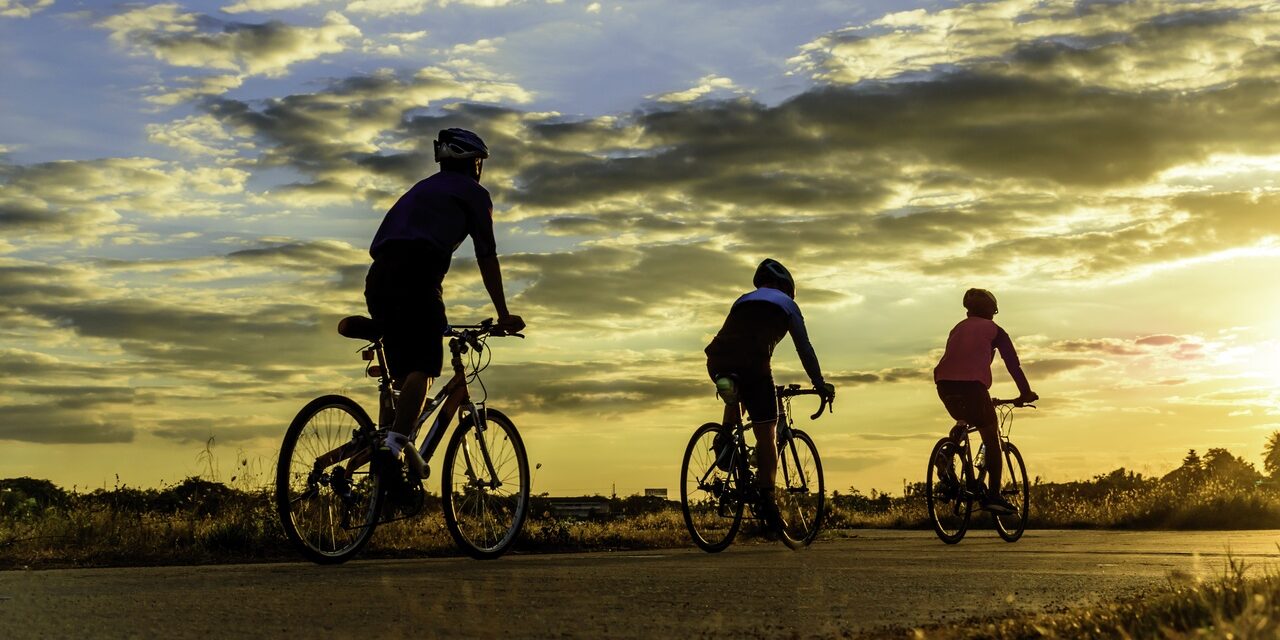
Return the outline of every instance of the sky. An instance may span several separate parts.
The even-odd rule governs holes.
[[[678,490],[680,458],[692,430],[721,414],[702,351],[763,257],[779,259],[797,276],[799,303],[827,378],[839,387],[834,414],[810,423],[811,407],[797,400],[798,421],[818,443],[829,489],[891,490],[921,479],[930,446],[951,426],[930,378],[968,286],[992,289],[1041,403],[1018,414],[1012,433],[1033,477],[1071,481],[1122,467],[1161,475],[1193,448],[1225,447],[1260,466],[1263,441],[1280,423],[1280,3],[1260,0],[994,0],[990,2],[571,0],[225,0],[154,3],[0,0],[0,477],[39,476],[69,487],[156,486],[195,474],[267,482],[286,425],[310,397],[342,392],[373,408],[377,386],[364,375],[357,342],[336,335],[338,318],[363,312],[369,242],[389,205],[434,169],[430,142],[442,127],[474,129],[492,148],[482,182],[493,194],[498,242],[511,310],[528,321],[527,340],[494,340],[488,403],[513,417],[536,464],[533,491],[568,494]],[[450,320],[466,323],[494,315],[465,242],[444,285]],[[773,357],[777,382],[806,382],[788,338]],[[997,360],[994,396],[1017,394]]]

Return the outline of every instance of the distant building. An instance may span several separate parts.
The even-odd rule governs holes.
[[[649,497],[656,497],[667,498],[668,494],[667,488],[646,488],[644,491],[644,496]]]
[[[601,496],[593,496],[589,497],[551,497],[543,498],[546,511],[554,518],[568,518],[587,519],[605,517],[609,516],[611,512],[609,499]]]

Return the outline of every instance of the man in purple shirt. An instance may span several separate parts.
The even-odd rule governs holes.
[[[400,391],[394,423],[385,445],[396,458],[421,411],[431,380],[441,374],[443,357],[443,335],[447,324],[441,286],[453,253],[470,235],[484,284],[497,311],[499,328],[514,332],[525,327],[521,317],[508,313],[493,231],[492,202],[488,191],[479,184],[484,159],[488,157],[488,149],[478,135],[462,129],[443,129],[435,142],[435,157],[441,171],[417,183],[389,209],[370,246],[373,262],[366,279],[365,297],[372,318],[381,325],[390,373]]]
[[[996,351],[1000,353],[1004,363],[1020,392],[1019,402],[1033,402],[1039,397],[1030,388],[1009,335],[992,320],[998,309],[996,298],[991,292],[981,289],[968,289],[963,300],[968,316],[953,328],[948,338],[944,355],[933,371],[939,397],[951,416],[958,421],[963,420],[978,428],[986,451],[985,463],[989,478],[988,493],[981,506],[1000,515],[1012,513],[1016,510],[1000,493],[1003,460],[994,405],[988,391],[992,383],[991,365]],[[951,473],[950,463],[935,460],[943,474]]]

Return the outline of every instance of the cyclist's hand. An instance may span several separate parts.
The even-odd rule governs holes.
[[[1034,392],[1029,392],[1022,395],[1014,402],[1019,405],[1024,405],[1033,403],[1039,399],[1039,395]]]
[[[524,329],[527,326],[520,316],[511,314],[498,317],[497,327],[507,333],[515,333]]]
[[[819,395],[822,400],[828,402],[834,400],[835,394],[835,387],[833,384],[824,382],[820,387],[816,387],[819,392]]]

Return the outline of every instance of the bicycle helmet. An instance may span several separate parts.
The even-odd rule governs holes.
[[[468,159],[475,158],[484,159],[490,156],[486,145],[478,135],[470,131],[458,128],[449,128],[439,132],[438,138],[434,143],[435,162],[450,159]]]
[[[980,316],[987,317],[993,316],[998,313],[998,307],[996,297],[988,290],[975,288],[971,288],[964,293],[963,303],[964,307],[970,312]]]
[[[796,287],[794,279],[788,270],[780,263],[772,258],[768,258],[761,262],[756,271],[753,280],[753,285],[757,287],[768,286],[779,289],[794,300],[796,293]]]

